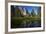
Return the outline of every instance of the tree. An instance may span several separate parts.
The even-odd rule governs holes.
[[[11,16],[15,16],[15,9],[13,5],[11,7]]]
[[[32,15],[29,13],[27,7],[26,9],[26,13],[30,16]]]
[[[21,16],[21,12],[19,8],[18,7],[20,6],[16,6],[15,11],[15,16],[17,17]]]
[[[31,14],[33,16],[35,16],[35,13],[33,8]]]
[[[41,7],[39,7],[38,10],[38,16],[41,16]]]
[[[26,9],[26,13],[29,14],[28,11],[28,9],[24,8]]]

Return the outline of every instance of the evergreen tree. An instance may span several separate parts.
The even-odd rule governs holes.
[[[28,11],[28,9],[26,9],[26,13],[29,14]]]
[[[33,16],[35,16],[35,13],[33,8],[31,14]]]
[[[38,10],[38,16],[41,16],[41,7],[39,7]]]
[[[18,7],[20,6],[16,6],[15,11],[15,16],[17,17],[21,16],[21,12],[19,8]]]
[[[11,7],[11,16],[15,16],[15,9],[13,5]]]

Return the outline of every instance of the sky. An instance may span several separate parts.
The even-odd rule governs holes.
[[[37,12],[40,7],[41,6],[37,7],[39,6],[20,6],[18,7],[26,8],[30,14],[33,8],[36,13],[37,13]],[[16,6],[13,7],[16,8]]]

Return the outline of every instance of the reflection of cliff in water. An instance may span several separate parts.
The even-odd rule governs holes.
[[[17,20],[13,21],[12,19],[12,22],[11,27],[14,28],[26,28],[37,27],[41,27],[41,21],[39,20],[32,21],[30,20]]]

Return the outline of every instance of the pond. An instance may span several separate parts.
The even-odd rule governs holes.
[[[11,28],[28,28],[37,27],[41,27],[41,20],[40,19],[38,20],[39,19],[35,20],[29,20],[25,19],[27,20],[23,19],[18,19],[20,20],[16,19],[11,19]]]

